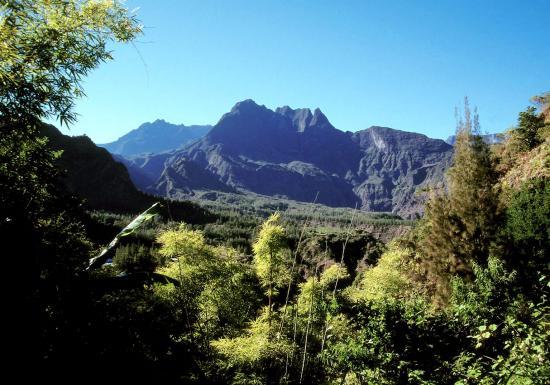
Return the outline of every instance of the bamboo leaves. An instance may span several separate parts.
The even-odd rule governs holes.
[[[262,285],[266,289],[266,293],[268,297],[268,319],[271,323],[272,298],[277,293],[278,289],[287,283],[289,278],[290,252],[286,246],[285,231],[283,227],[280,223],[280,215],[278,212],[273,214],[263,223],[258,237],[253,246],[254,254],[254,267]]]

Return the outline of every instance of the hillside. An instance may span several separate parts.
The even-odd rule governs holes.
[[[49,140],[50,147],[55,150],[63,150],[62,154],[58,161],[58,165],[62,172],[62,178],[68,192],[76,195],[84,199],[88,207],[94,209],[101,209],[119,212],[134,212],[147,207],[152,199],[135,188],[124,165],[114,160],[107,150],[98,147],[86,136],[71,137],[62,134],[58,129],[51,125],[44,125],[42,132]]]
[[[163,198],[143,193],[135,187],[125,166],[114,159],[108,151],[95,145],[87,136],[72,136],[63,135],[55,126],[43,124],[41,134],[47,137],[49,146],[53,150],[61,150],[62,154],[56,161],[60,174],[61,181],[67,193],[74,195],[83,201],[87,210],[103,210],[118,213],[139,213],[153,204],[160,201],[164,207],[161,212],[175,220],[184,220],[190,223],[205,223],[213,219],[212,214],[206,210],[191,202],[173,202]]]

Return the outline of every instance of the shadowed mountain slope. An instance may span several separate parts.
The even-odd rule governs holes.
[[[160,201],[162,205],[161,213],[171,217],[175,220],[183,220],[189,223],[205,223],[215,219],[211,213],[192,202],[175,202],[146,194],[135,187],[125,166],[114,160],[112,155],[105,149],[97,146],[86,136],[72,136],[63,135],[55,126],[44,124],[40,132],[47,138],[50,149],[63,152],[56,162],[60,172],[61,181],[67,193],[77,197],[83,201],[86,208],[90,210],[104,210],[119,213],[128,213],[133,214],[141,212],[149,207],[154,203]],[[133,171],[140,170],[137,166]]]

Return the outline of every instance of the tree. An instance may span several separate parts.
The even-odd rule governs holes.
[[[520,146],[520,149],[524,151],[528,151],[539,145],[543,140],[541,137],[542,129],[545,127],[544,116],[536,114],[536,108],[532,106],[526,109],[526,111],[520,112],[517,126],[513,131]]]
[[[111,0],[2,0],[0,4],[0,226],[5,254],[18,262],[18,270],[25,272],[20,281],[23,309],[13,312],[21,317],[18,327],[28,324],[23,334],[28,341],[19,341],[19,346],[25,347],[24,356],[55,358],[53,346],[59,342],[60,325],[71,325],[63,316],[66,297],[71,293],[70,281],[89,256],[90,247],[80,220],[84,216],[75,199],[68,198],[58,183],[55,162],[60,153],[51,151],[46,140],[39,134],[43,118],[57,118],[64,124],[75,122],[74,103],[76,98],[83,95],[81,81],[90,71],[112,57],[106,44],[113,41],[129,42],[141,31],[135,18],[119,2]],[[48,330],[38,328],[45,324],[55,325]],[[26,240],[15,245],[16,238]]]
[[[531,99],[539,108],[541,115],[545,119],[545,123],[550,123],[550,92],[546,92],[542,94],[535,96]]]
[[[458,122],[457,133],[452,166],[447,173],[447,188],[433,194],[427,203],[425,221],[426,229],[421,244],[422,251],[427,260],[428,266],[435,276],[443,278],[439,289],[448,287],[448,274],[458,273],[468,275],[472,272],[471,267],[472,263],[485,264],[495,239],[499,213],[498,200],[498,192],[495,188],[497,180],[489,146],[481,139],[477,112],[472,117],[466,97],[464,108],[464,116]]]
[[[289,254],[286,246],[285,231],[283,227],[280,223],[280,215],[277,211],[269,217],[262,225],[257,239],[253,246],[254,256],[254,264],[256,272],[262,285],[266,290],[268,298],[268,322],[271,323],[272,299],[278,288],[289,282],[289,273],[288,268],[289,262]]]
[[[401,247],[395,242],[389,245],[387,251],[383,253],[376,265],[363,272],[356,286],[355,290],[349,290],[348,295],[354,300],[377,301],[408,300],[420,298],[425,294],[426,289],[417,277],[421,277],[423,273],[418,263],[415,259],[415,255],[413,251],[409,249]]]
[[[532,151],[544,151],[541,146],[548,145],[547,139],[550,137],[550,93],[547,92],[532,98],[531,101],[536,105],[528,107],[525,111],[520,112],[518,116],[518,121],[516,126],[507,131],[507,140],[493,149],[495,154],[498,159],[497,170],[503,175],[513,171],[503,181],[506,185],[510,180],[510,175],[522,176],[520,180],[530,179],[524,172],[529,168],[525,163],[527,158],[531,162],[537,162],[535,153],[527,154]],[[507,194],[503,194],[505,199]],[[519,167],[520,163],[524,165]]]
[[[54,163],[60,152],[50,152],[46,140],[40,134],[41,118],[59,118],[62,123],[72,123],[76,118],[73,108],[75,99],[83,95],[81,80],[93,69],[103,62],[112,58],[106,43],[113,41],[127,42],[135,37],[141,30],[136,20],[118,1],[76,0],[4,0],[0,5],[0,100],[0,233],[9,236],[13,234],[28,240],[23,247],[22,253],[30,260],[38,260],[37,254],[44,250],[44,243],[55,244],[44,239],[48,226],[62,219],[68,223],[76,208],[75,202],[69,203],[57,181],[57,171]],[[43,275],[38,267],[29,269],[39,275]],[[70,227],[66,225],[57,227],[60,232]],[[75,229],[78,237],[82,237],[82,229]]]
[[[141,30],[134,15],[130,15],[127,10],[116,0],[3,0],[0,9],[0,39],[3,43],[0,47],[0,115],[4,126],[9,123],[19,125],[27,119],[51,117],[59,118],[62,123],[70,123],[77,120],[73,110],[75,98],[84,95],[81,82],[84,77],[101,63],[113,58],[107,48],[107,43],[111,41],[127,42],[135,38]]]
[[[539,281],[532,277],[541,271],[544,276],[548,270],[548,256],[550,252],[550,184],[547,179],[537,178],[528,181],[522,185],[520,189],[514,192],[511,198],[506,211],[506,223],[504,233],[508,240],[510,253],[509,260],[522,273],[531,275],[522,281],[531,286]]]
[[[158,236],[157,241],[161,246],[159,253],[165,257],[170,258],[177,258],[187,265],[195,267],[201,267],[207,264],[213,263],[212,259],[214,258],[212,248],[206,244],[204,234],[200,231],[191,229],[185,223],[181,223],[178,228],[164,231]]]
[[[179,305],[185,313],[187,326],[197,335],[201,335],[204,343],[202,349],[209,349],[208,343],[211,339],[233,331],[243,326],[255,313],[260,304],[260,294],[256,287],[257,283],[251,266],[242,262],[240,255],[236,250],[227,247],[219,246],[215,247],[207,244],[202,231],[189,229],[186,224],[180,224],[178,228],[164,231],[158,236],[157,241],[160,245],[159,254],[172,261],[158,271],[177,280],[181,283],[174,294],[179,298]]]
[[[113,260],[114,265],[122,272],[145,271],[150,272],[154,271],[159,262],[154,249],[151,248],[139,243],[128,243],[117,248]]]
[[[243,334],[233,338],[225,337],[211,342],[212,346],[226,361],[223,365],[236,371],[235,377],[231,383],[251,384],[249,383],[274,384],[279,377],[286,359],[293,349],[293,343],[283,336],[276,338],[271,338],[273,331],[272,323],[269,319],[268,311],[263,310],[257,319],[251,321]]]

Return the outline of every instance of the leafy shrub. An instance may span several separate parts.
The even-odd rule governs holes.
[[[514,254],[510,257],[521,260],[512,261],[518,264],[530,264],[537,263],[542,267],[547,260],[548,255],[550,251],[550,185],[545,179],[535,179],[523,185],[523,187],[513,195],[506,211],[506,224],[505,235],[513,244]]]
[[[377,265],[363,272],[357,286],[349,291],[350,296],[354,301],[361,300],[376,301],[392,299],[411,299],[424,294],[424,288],[415,279],[421,272],[419,264],[414,253],[410,249],[402,248],[394,243],[388,249],[380,258]]]

